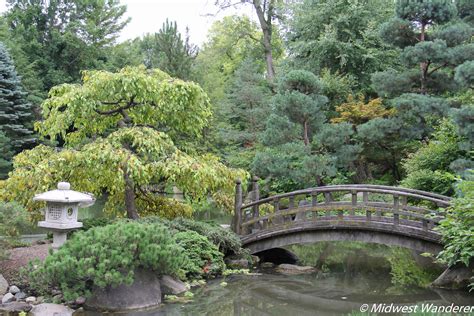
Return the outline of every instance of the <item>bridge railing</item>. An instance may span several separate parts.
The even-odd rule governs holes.
[[[444,209],[450,206],[450,198],[442,195],[418,190],[378,185],[363,185],[359,184],[347,185],[335,185],[305,189],[277,195],[261,199],[257,180],[255,177],[252,182],[251,201],[243,205],[242,187],[240,181],[236,181],[235,210],[233,224],[234,231],[241,235],[245,235],[274,226],[307,221],[358,221],[362,222],[369,221],[388,223],[392,225],[405,225],[419,228],[423,230],[432,230],[444,216]]]

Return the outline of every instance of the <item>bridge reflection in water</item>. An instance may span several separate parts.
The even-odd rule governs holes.
[[[437,253],[442,250],[441,235],[434,229],[444,217],[445,209],[450,206],[450,198],[442,195],[418,190],[378,185],[336,185],[305,189],[260,199],[258,182],[253,178],[252,191],[248,193],[252,200],[244,205],[241,181],[236,182],[235,209],[233,224],[234,231],[240,235],[244,247],[255,253],[272,248],[295,244],[337,240],[359,241],[400,246],[424,252]],[[265,214],[261,214],[264,208],[273,210]]]

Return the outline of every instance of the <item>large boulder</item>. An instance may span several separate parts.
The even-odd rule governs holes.
[[[178,295],[183,293],[187,291],[188,289],[185,283],[179,280],[175,279],[170,276],[166,275],[164,275],[160,280],[161,291],[163,295]]]
[[[139,269],[134,273],[134,282],[130,285],[123,284],[114,288],[109,286],[104,289],[100,288],[93,289],[91,297],[86,300],[84,308],[88,310],[105,311],[122,311],[155,307],[161,305],[161,288],[159,279],[155,272]]]
[[[9,293],[14,294],[14,295],[20,292],[20,290],[17,286],[13,285],[11,287],[10,285],[9,292]]]
[[[59,304],[45,303],[34,306],[29,313],[30,316],[53,316],[51,315],[58,316],[72,316],[74,311],[74,310],[66,306]]]
[[[474,263],[471,263],[468,267],[461,263],[460,263],[448,268],[432,283],[432,287],[438,288],[449,289],[467,289],[470,283],[474,282]]]
[[[275,271],[280,273],[289,275],[304,274],[313,273],[317,271],[314,267],[308,266],[300,266],[289,264],[279,264],[275,269]]]
[[[1,295],[5,294],[8,290],[9,289],[9,285],[7,281],[3,276],[4,275],[0,274],[0,295]]]
[[[2,299],[1,303],[4,304],[9,303],[15,301],[15,299],[14,295],[10,293],[6,293],[2,298]]]

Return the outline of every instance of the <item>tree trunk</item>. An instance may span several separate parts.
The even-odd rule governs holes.
[[[124,174],[125,188],[125,203],[127,215],[128,218],[133,219],[137,219],[139,218],[136,207],[135,200],[134,184],[133,180],[128,173],[127,169],[125,167],[123,170]]]
[[[273,61],[271,39],[272,41],[272,29],[273,7],[273,1],[275,0],[270,0],[267,11],[267,17],[265,20],[265,13],[262,7],[260,0],[253,0],[253,5],[256,11],[260,26],[262,30],[263,36],[263,40],[262,44],[264,49],[265,58],[267,70],[267,79],[269,82],[273,82],[275,75],[275,73]]]

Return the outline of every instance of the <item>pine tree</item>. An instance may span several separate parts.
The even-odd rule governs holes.
[[[147,34],[140,43],[140,47],[143,53],[144,64],[149,68],[158,68],[166,72],[172,76],[185,80],[191,79],[191,69],[192,63],[197,54],[197,47],[191,44],[187,33],[184,40],[177,27],[177,23],[166,20],[162,27],[157,33],[151,34]]]
[[[12,164],[11,160],[13,156],[13,151],[12,151],[10,143],[11,143],[10,139],[7,137],[3,131],[0,131],[0,178],[5,178],[11,168]]]
[[[34,118],[31,104],[26,101],[26,95],[21,86],[21,81],[17,74],[12,61],[4,45],[0,41],[0,129],[8,140],[2,139],[2,146],[8,142],[11,149],[15,154],[24,149],[32,147],[36,141],[32,128],[32,123]],[[2,147],[1,152],[9,152],[11,151]],[[2,173],[3,178],[6,175]]]

